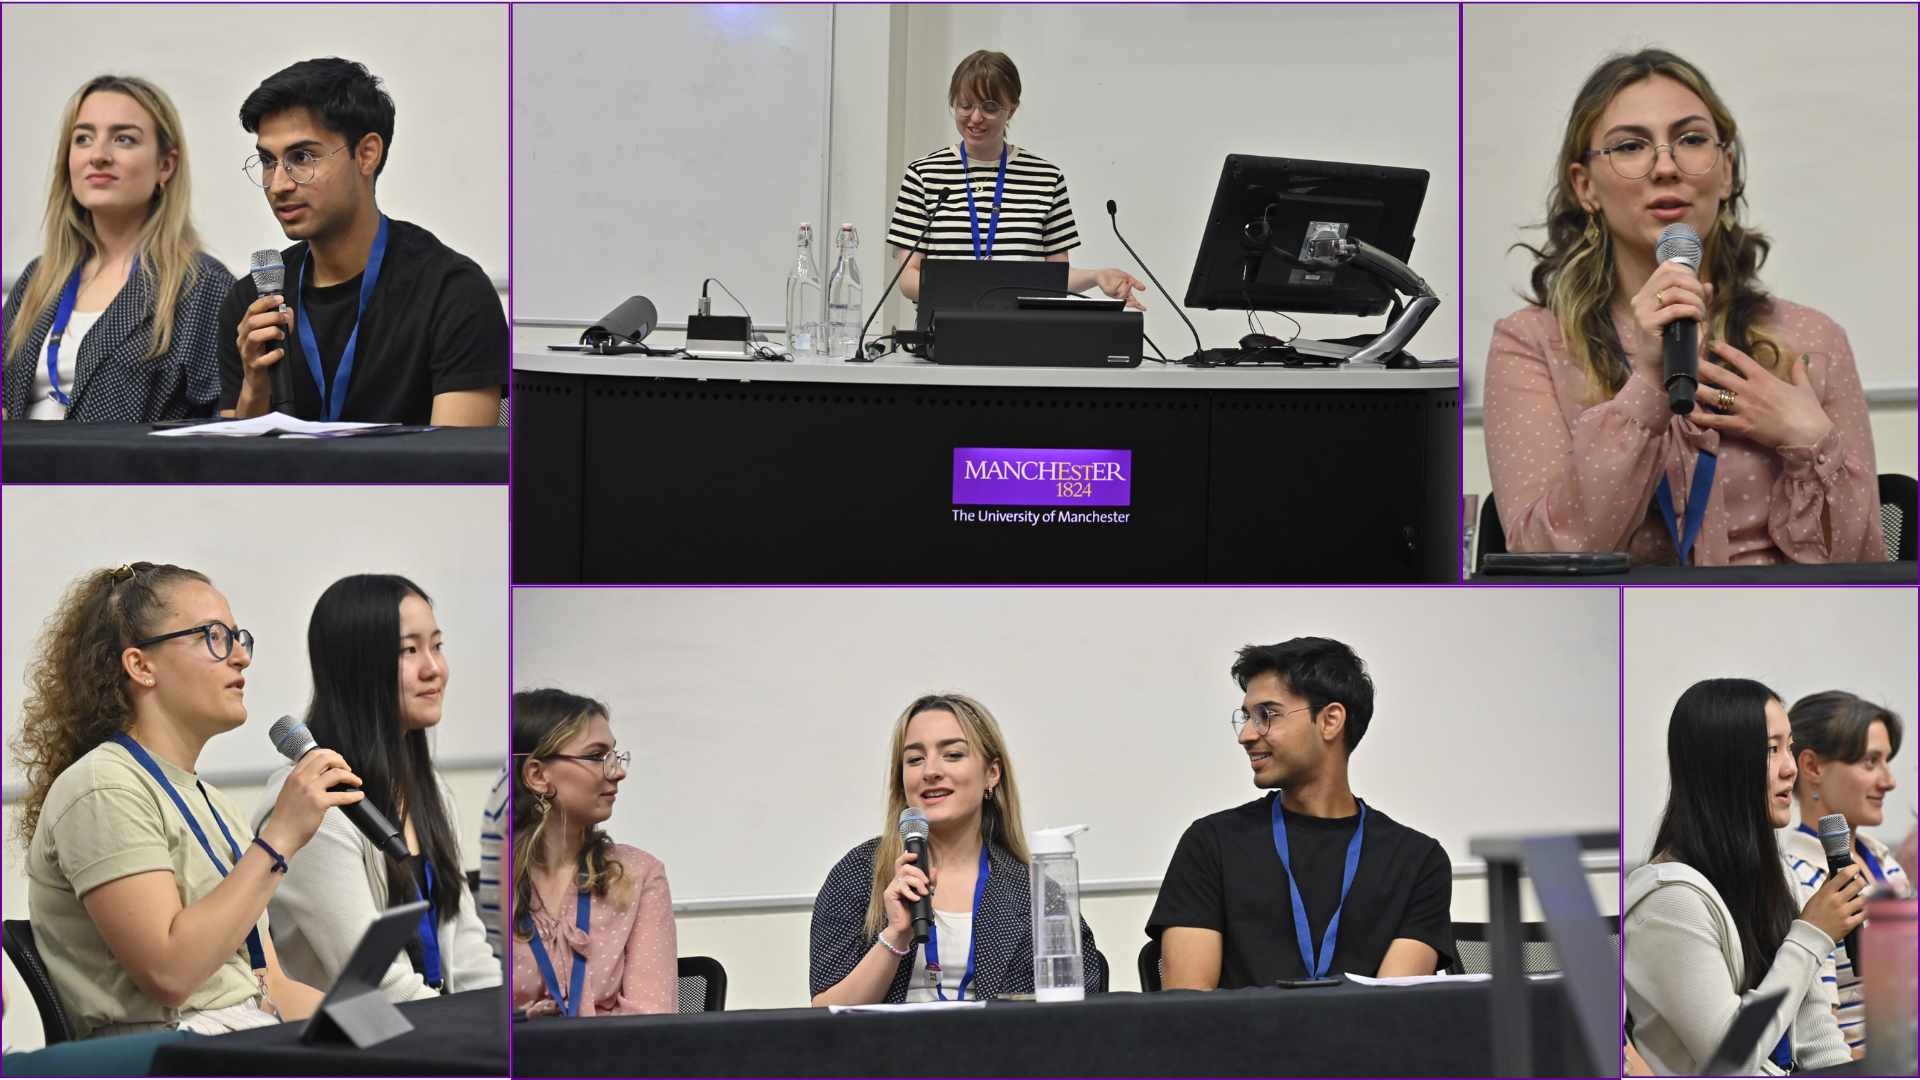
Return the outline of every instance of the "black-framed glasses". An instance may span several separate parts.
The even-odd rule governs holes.
[[[1604,148],[1587,150],[1583,155],[1583,161],[1597,155],[1605,156],[1616,174],[1627,180],[1642,180],[1654,170],[1661,150],[1666,150],[1680,172],[1690,175],[1702,175],[1712,171],[1724,149],[1731,145],[1731,140],[1715,140],[1709,132],[1685,132],[1670,144],[1655,144],[1650,139],[1634,136],[1623,138]]]
[[[164,641],[196,634],[204,635],[207,648],[215,661],[223,661],[229,658],[236,642],[252,656],[254,649],[254,636],[250,631],[230,626],[217,620],[205,624],[152,637],[132,643],[137,647],[144,648]]]
[[[1272,703],[1258,703],[1250,710],[1246,708],[1235,708],[1232,713],[1232,726],[1236,736],[1249,720],[1253,722],[1256,733],[1263,736],[1267,733],[1272,723],[1291,713],[1305,709],[1311,709],[1312,705],[1302,705],[1288,709]]]
[[[607,751],[594,755],[556,754],[544,755],[544,757],[595,763],[599,765],[604,777],[610,779],[618,772],[623,772],[628,769],[632,756],[631,751]]]
[[[284,169],[289,179],[297,185],[307,184],[313,179],[319,162],[348,148],[344,143],[340,148],[325,154],[317,154],[305,149],[296,149],[288,152],[284,158],[277,160],[257,154],[250,157],[243,163],[243,170],[251,182],[264,189],[271,187],[276,168]]]

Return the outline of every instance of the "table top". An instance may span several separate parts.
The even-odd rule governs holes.
[[[361,1050],[345,1044],[310,1045],[300,1042],[303,1021],[162,1045],[154,1054],[153,1075],[210,1076],[423,1076],[427,1075],[500,1076],[507,1075],[507,1006],[503,990],[495,988],[400,1004],[397,1008],[415,1027],[408,1033]]]
[[[437,484],[441,483],[506,484],[511,434],[506,428],[443,428],[425,432],[326,439],[201,437],[156,438],[146,424],[92,424],[39,421],[10,421],[0,426],[1,472],[6,483],[110,483]]]
[[[1608,586],[1683,585],[1723,587],[1733,585],[1829,585],[1846,584],[1913,585],[1920,581],[1920,570],[1913,561],[1900,562],[1713,567],[1639,566],[1622,575],[1494,575],[1475,573],[1468,583],[1485,586],[1550,584],[1572,586]]]
[[[1389,369],[1371,364],[1329,368],[1286,368],[1273,365],[1243,365],[1219,368],[1192,368],[1147,361],[1136,369],[942,365],[899,354],[869,363],[812,360],[796,362],[711,360],[633,355],[607,356],[547,350],[546,346],[578,340],[554,329],[517,329],[514,344],[514,369],[542,373],[683,379],[877,385],[986,387],[1213,390],[1334,390],[1341,391],[1458,389],[1461,371],[1457,368]]]

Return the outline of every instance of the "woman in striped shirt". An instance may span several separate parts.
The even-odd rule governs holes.
[[[1902,721],[1890,711],[1844,691],[1833,690],[1804,697],[1790,709],[1794,750],[1799,771],[1796,789],[1801,820],[1780,834],[1780,847],[1795,879],[1814,889],[1827,877],[1827,861],[1819,836],[1819,819],[1826,814],[1843,813],[1854,836],[1854,860],[1865,868],[1872,880],[1904,895],[1910,891],[1907,875],[1884,843],[1860,830],[1884,823],[1884,797],[1896,787],[1890,764],[1902,744]],[[1864,1052],[1866,1036],[1862,982],[1844,943],[1835,948],[1836,1019],[1856,1059]]]
[[[920,268],[926,258],[997,259],[1065,262],[1079,240],[1064,176],[1058,166],[1005,140],[1007,128],[1020,103],[1021,84],[1017,68],[1005,54],[980,50],[963,59],[953,73],[948,94],[960,140],[907,164],[887,233],[896,261],[911,258],[898,284],[908,299],[919,300]],[[1119,268],[1069,268],[1068,289],[1078,292],[1094,287],[1136,309],[1144,307],[1134,293],[1146,285]],[[939,210],[930,224],[927,213],[937,205]]]

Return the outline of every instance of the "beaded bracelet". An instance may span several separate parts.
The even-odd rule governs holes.
[[[877,935],[878,942],[895,955],[903,958],[909,955],[912,949],[908,948],[896,948],[885,938],[884,931]]]

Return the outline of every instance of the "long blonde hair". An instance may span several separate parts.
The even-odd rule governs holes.
[[[177,154],[171,179],[155,188],[136,247],[140,273],[151,283],[154,300],[153,323],[148,359],[164,356],[173,338],[176,302],[198,281],[200,241],[192,224],[189,158],[179,114],[166,94],[147,80],[129,76],[101,75],[90,80],[69,99],[60,128],[44,218],[45,234],[40,264],[5,335],[6,354],[10,356],[21,347],[42,313],[55,302],[71,273],[100,248],[91,213],[73,195],[67,157],[79,111],[87,97],[98,92],[117,92],[132,98],[153,117],[158,158]]]
[[[596,700],[554,688],[515,693],[511,721],[513,737],[512,822],[513,830],[511,910],[506,914],[513,933],[521,938],[518,915],[532,910],[532,871],[545,868],[541,839],[553,813],[551,802],[534,793],[526,782],[527,762],[555,755],[597,716],[611,717],[607,706]],[[606,898],[617,883],[622,886],[615,905],[626,900],[625,867],[611,855],[613,840],[596,826],[585,828],[576,855],[576,888]]]
[[[1791,359],[1775,334],[1759,325],[1771,314],[1770,300],[1756,279],[1771,247],[1767,236],[1740,223],[1746,188],[1736,123],[1724,103],[1698,68],[1676,55],[1656,48],[1608,58],[1592,72],[1574,100],[1555,167],[1544,227],[1549,234],[1543,247],[1515,244],[1535,255],[1530,301],[1553,312],[1569,352],[1586,372],[1589,404],[1611,399],[1622,387],[1631,371],[1613,322],[1611,303],[1617,287],[1612,239],[1604,223],[1585,211],[1573,189],[1570,166],[1585,161],[1588,140],[1605,109],[1624,88],[1659,74],[1685,85],[1706,104],[1732,168],[1733,184],[1703,242],[1701,276],[1718,286],[1707,313],[1708,340],[1725,340],[1783,378],[1790,377]]]
[[[912,719],[928,711],[947,711],[955,717],[970,747],[981,757],[986,767],[998,764],[1001,776],[991,799],[983,803],[981,821],[982,843],[1002,848],[1022,863],[1030,861],[1014,773],[998,723],[984,705],[967,695],[949,692],[925,695],[915,700],[900,714],[894,726],[888,757],[887,807],[874,860],[872,885],[866,923],[868,935],[879,933],[888,923],[882,894],[894,875],[894,864],[904,849],[898,830],[898,816],[908,805],[901,766],[908,727]]]

